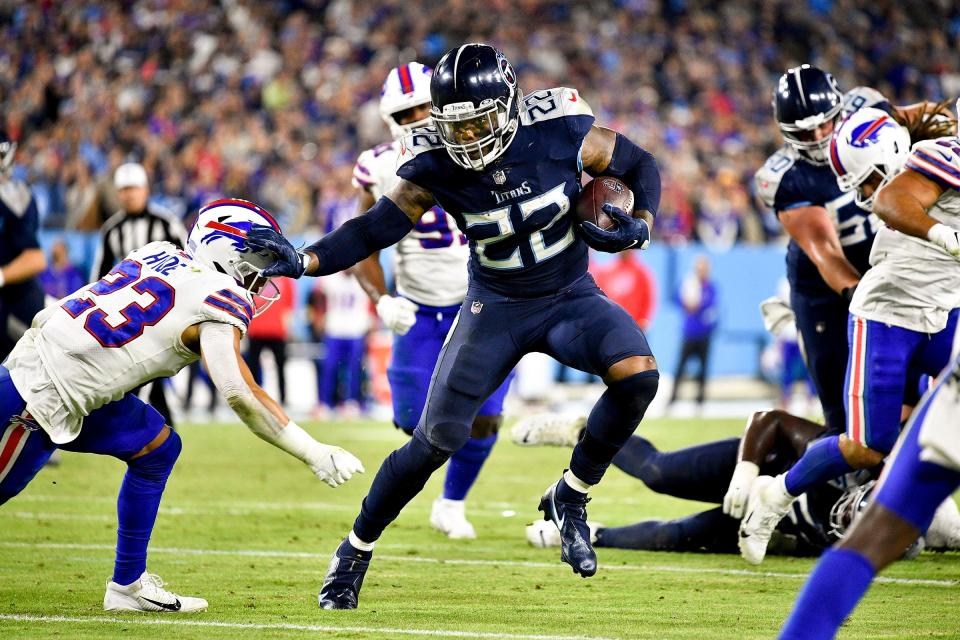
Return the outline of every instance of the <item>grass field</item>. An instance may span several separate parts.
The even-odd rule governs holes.
[[[503,437],[471,496],[470,514],[480,536],[476,541],[454,542],[431,530],[427,522],[430,504],[439,491],[442,474],[438,474],[381,539],[356,612],[319,611],[316,597],[330,554],[349,527],[381,459],[404,438],[385,424],[359,423],[309,426],[319,439],[344,445],[365,461],[367,474],[335,491],[315,480],[306,468],[256,439],[240,425],[183,426],[184,451],[169,483],[151,545],[150,571],[162,575],[172,590],[209,599],[209,611],[191,616],[109,615],[102,610],[103,587],[111,572],[115,525],[114,503],[123,468],[117,460],[66,453],[59,468],[45,469],[23,494],[0,509],[0,638],[57,638],[170,637],[185,638],[324,637],[347,638],[457,637],[518,638],[773,638],[813,562],[803,559],[769,558],[761,570],[749,568],[738,557],[600,550],[601,569],[593,579],[580,579],[559,561],[559,551],[529,548],[523,537],[523,525],[535,518],[539,495],[565,465],[570,451],[552,448],[520,449]],[[895,565],[884,576],[903,580],[877,583],[842,632],[840,638],[960,638],[960,554],[923,554],[918,560]],[[591,516],[610,525],[690,513],[699,505],[657,496],[619,471],[612,469],[589,505]],[[664,420],[642,425],[643,432],[663,449],[739,433],[741,421]]]

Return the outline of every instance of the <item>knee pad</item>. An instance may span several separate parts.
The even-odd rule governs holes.
[[[144,455],[127,462],[129,471],[142,477],[154,480],[165,480],[172,470],[182,450],[182,440],[175,430],[170,429],[167,439],[158,447]]]
[[[449,421],[443,421],[427,426],[420,425],[413,434],[421,433],[425,442],[436,448],[447,452],[448,456],[457,451],[465,444],[470,437],[470,427],[465,424]]]
[[[659,384],[659,371],[655,369],[638,373],[612,383],[608,385],[608,389],[614,396],[623,409],[643,413],[656,396]]]
[[[411,445],[418,455],[430,461],[430,465],[434,470],[443,465],[451,456],[454,450],[452,451],[436,445],[430,441],[426,435],[418,428],[412,433]]]
[[[474,420],[471,429],[470,438],[482,439],[497,434],[503,421],[503,415],[489,416],[478,415]]]

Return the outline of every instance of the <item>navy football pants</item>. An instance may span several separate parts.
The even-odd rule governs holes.
[[[835,435],[846,432],[846,423],[844,404],[844,385],[849,349],[847,333],[848,310],[846,301],[839,295],[809,297],[792,289],[791,294],[791,305],[795,313],[797,328],[802,338],[807,367],[822,406],[828,434]]]
[[[590,275],[586,274],[570,286],[553,295],[529,299],[506,298],[475,284],[471,284],[459,315],[442,351],[431,381],[427,405],[417,428],[434,447],[451,452],[458,450],[468,439],[472,423],[485,399],[499,387],[523,355],[532,352],[546,353],[565,365],[596,375],[604,375],[610,366],[628,357],[653,355],[643,332],[625,310],[605,296]]]

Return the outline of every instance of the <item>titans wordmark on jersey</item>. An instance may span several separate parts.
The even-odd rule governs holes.
[[[518,132],[506,152],[482,172],[461,168],[449,158],[434,128],[417,129],[403,140],[397,175],[431,192],[442,208],[453,216],[471,246],[470,272],[473,279],[499,294],[514,297],[536,297],[554,292],[584,275],[587,265],[587,246],[574,232],[570,210],[571,200],[580,190],[581,146],[594,121],[591,109],[573,88],[557,88],[530,93],[525,97]]]
[[[198,263],[172,243],[154,242],[132,252],[102,279],[84,287],[41,312],[5,362],[15,386],[25,400],[27,409],[56,444],[72,441],[80,431],[84,416],[149,380],[170,376],[200,357],[183,344],[182,333],[192,325],[204,322],[226,323],[245,331],[253,315],[253,299],[231,278]]]

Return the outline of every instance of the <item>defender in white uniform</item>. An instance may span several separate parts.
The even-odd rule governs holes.
[[[360,263],[356,270],[360,282],[376,306],[379,317],[395,334],[390,366],[388,370],[396,426],[411,435],[417,425],[425,404],[431,376],[441,348],[466,294],[468,277],[469,245],[452,217],[437,205],[424,214],[412,231],[396,245],[394,264],[397,296],[389,296],[378,252]],[[400,182],[396,170],[403,136],[430,123],[430,78],[433,70],[413,61],[389,71],[381,92],[380,113],[395,139],[364,152],[357,159],[352,183],[361,190],[358,211],[365,211]],[[475,528],[465,517],[465,498],[495,443],[502,420],[502,406],[513,374],[483,404],[473,424],[470,441],[450,459],[443,495],[434,502],[430,520],[432,526],[452,538],[476,538]]]
[[[216,386],[247,426],[258,436],[306,463],[320,479],[335,487],[363,469],[359,461],[343,449],[319,443],[289,419],[277,403],[256,385],[237,348],[259,301],[273,301],[259,294],[267,282],[257,274],[273,257],[252,252],[245,247],[246,232],[255,224],[280,228],[269,214],[250,202],[223,199],[203,207],[189,239],[187,253],[167,242],[154,242],[131,253],[104,278],[81,289],[38,314],[0,370],[0,505],[17,495],[31,481],[56,448],[114,456],[128,463],[118,502],[118,537],[115,570],[104,597],[104,609],[186,613],[207,608],[206,599],[179,596],[166,590],[157,576],[146,573],[147,547],[165,484],[182,447],[179,435],[165,424],[160,414],[129,391],[157,377],[168,377],[202,357]]]
[[[914,404],[920,375],[936,376],[948,363],[960,305],[960,253],[956,239],[960,223],[960,199],[953,185],[960,185],[960,142],[954,137],[918,141],[910,152],[910,134],[885,111],[864,107],[842,122],[832,137],[829,158],[840,188],[854,192],[857,205],[874,211],[888,224],[877,232],[870,256],[871,267],[860,280],[850,304],[849,337],[850,347],[845,386],[847,425],[846,434],[825,439],[821,450],[804,455],[820,457],[816,465],[820,481],[848,472],[876,465],[891,451],[900,432],[901,405]],[[762,560],[769,537],[766,526],[784,513],[797,494],[792,488],[791,471],[774,479],[763,479],[751,500],[753,508],[748,510],[740,546],[745,558],[754,564]],[[906,205],[899,201],[891,207],[886,188],[906,165],[905,180],[916,182],[913,189],[928,199],[928,208],[905,218]]]

